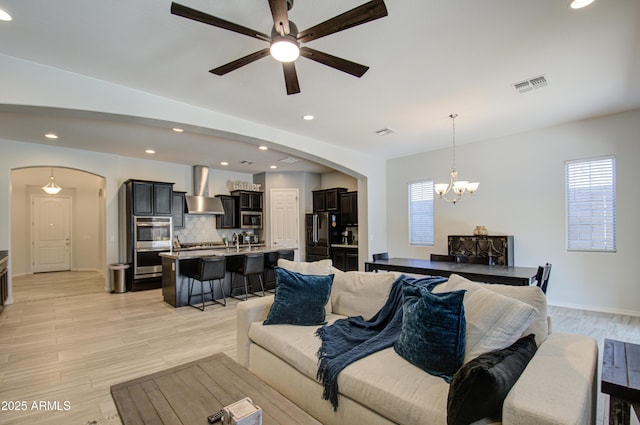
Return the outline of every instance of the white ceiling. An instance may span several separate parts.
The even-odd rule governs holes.
[[[302,93],[286,96],[281,65],[268,57],[221,77],[207,71],[267,46],[265,42],[172,15],[169,0],[49,1],[0,0],[0,7],[13,15],[13,22],[0,22],[0,53],[104,80],[305,136],[387,158],[397,157],[451,146],[451,112],[458,112],[456,143],[469,143],[640,107],[640,0],[598,0],[586,9],[571,10],[567,0],[505,1],[385,0],[390,16],[308,43],[310,47],[369,66],[370,70],[360,79],[300,57],[296,66]],[[228,153],[233,171],[268,171],[268,166],[290,154],[271,149],[251,170],[235,163],[261,154],[252,143],[229,142],[206,129],[190,129],[176,138],[176,134],[160,134],[161,123],[131,119],[0,105],[0,138],[43,143],[42,132],[54,129],[61,134],[58,144],[137,157],[152,139],[158,151],[156,159],[194,165],[215,145],[216,152]],[[268,0],[180,0],[179,3],[268,34],[272,25]],[[362,4],[366,0],[297,0],[288,17],[302,30]],[[511,84],[544,74],[549,86],[523,94],[516,93]],[[389,127],[396,133],[378,137],[374,131]],[[312,113],[316,119],[307,123],[301,116]],[[294,170],[293,165],[277,164],[280,170]],[[304,160],[295,166],[304,169],[312,164]]]

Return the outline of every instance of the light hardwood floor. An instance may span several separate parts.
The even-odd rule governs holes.
[[[204,312],[188,307],[176,309],[163,302],[161,290],[116,294],[104,293],[104,278],[96,272],[60,272],[13,278],[14,304],[7,307],[0,318],[0,402],[27,402],[26,410],[0,411],[0,424],[60,424],[81,425],[117,413],[108,389],[111,385],[220,352],[236,357],[236,332],[235,317],[238,300],[228,300],[226,308],[219,305],[206,308]],[[601,348],[604,337],[640,343],[640,318],[575,310],[549,306],[553,322],[553,330],[590,335],[598,340]],[[598,424],[606,423],[606,398],[600,395],[598,405]],[[33,401],[51,402],[48,408],[65,408],[64,402],[69,402],[70,410],[39,410],[33,408]]]

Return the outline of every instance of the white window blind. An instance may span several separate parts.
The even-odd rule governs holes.
[[[594,159],[569,161],[565,162],[566,184],[567,238],[567,250],[592,251],[616,251],[616,190],[615,157],[605,157]]]
[[[410,245],[434,246],[434,199],[433,180],[424,180],[426,181],[412,182],[408,184],[409,209],[409,231]]]

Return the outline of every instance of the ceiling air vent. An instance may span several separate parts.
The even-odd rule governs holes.
[[[301,159],[289,156],[278,160],[281,162],[287,163],[288,164],[292,164],[297,163]]]
[[[385,128],[375,131],[375,134],[382,136],[388,135],[396,132],[395,131],[395,130],[388,128]]]
[[[524,93],[540,88],[548,86],[548,81],[545,75],[535,77],[527,80],[515,83],[512,85],[515,91],[519,93]]]

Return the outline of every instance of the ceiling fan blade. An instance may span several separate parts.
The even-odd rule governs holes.
[[[300,47],[300,55],[325,65],[352,75],[359,78],[368,71],[369,67],[316,50],[306,47]]]
[[[280,27],[284,30],[285,35],[290,33],[288,14],[287,0],[269,0],[269,3],[276,31],[280,32]]]
[[[304,43],[344,30],[351,28],[355,26],[381,18],[388,15],[387,9],[383,0],[373,0],[353,9],[321,23],[299,33],[297,38],[299,42]]]
[[[174,2],[171,3],[171,13],[175,15],[197,21],[244,35],[261,40],[270,42],[271,38],[267,35],[262,33],[245,27],[222,19],[188,7]]]
[[[283,68],[284,74],[287,93],[288,95],[300,93],[300,89],[294,62],[287,62],[283,64]]]
[[[262,58],[270,55],[270,49],[268,48],[263,49],[243,57],[209,71],[214,74],[221,76],[226,74],[239,68]]]

